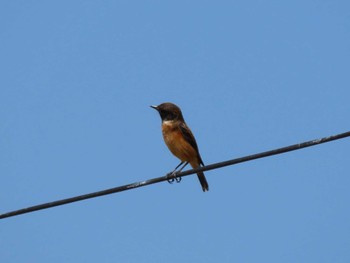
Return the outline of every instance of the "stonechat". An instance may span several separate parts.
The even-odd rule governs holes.
[[[180,108],[176,105],[172,103],[166,102],[168,103],[163,103],[157,106],[150,106],[159,112],[162,122],[162,132],[164,140],[167,146],[172,153],[174,155],[182,161],[175,169],[172,174],[176,176],[176,172],[180,172],[189,162],[193,169],[201,166],[205,166],[201,158],[195,138],[192,133],[190,129],[185,122]],[[201,185],[204,192],[209,190],[208,184],[203,172],[198,172],[197,174]],[[175,171],[183,164],[184,164],[179,171]]]

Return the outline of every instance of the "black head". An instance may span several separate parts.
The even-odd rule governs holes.
[[[181,110],[180,109],[178,106],[172,103],[166,102],[168,103],[163,103],[157,106],[150,106],[155,109],[159,112],[159,113],[161,117],[162,121],[168,121],[177,120],[184,121]]]

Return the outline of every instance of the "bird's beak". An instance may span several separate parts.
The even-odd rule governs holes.
[[[152,105],[150,107],[158,111],[158,106]]]

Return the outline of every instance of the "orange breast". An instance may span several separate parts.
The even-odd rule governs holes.
[[[177,124],[172,122],[164,122],[162,125],[162,131],[164,140],[170,151],[178,158],[182,161],[191,162],[189,163],[197,162],[197,154],[195,150],[183,137],[181,130],[179,129]]]

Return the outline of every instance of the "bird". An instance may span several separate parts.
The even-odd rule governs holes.
[[[196,141],[194,136],[190,129],[187,125],[183,117],[181,109],[176,105],[170,102],[166,102],[157,106],[153,105],[149,106],[159,112],[162,122],[162,133],[165,143],[169,149],[172,154],[178,158],[181,162],[174,170],[171,174],[176,178],[176,173],[180,172],[188,163],[193,167],[191,168],[197,168],[204,165],[204,164],[200,155]],[[200,183],[202,187],[203,192],[209,191],[209,186],[205,176],[203,172],[198,172],[197,175]],[[179,171],[175,171],[183,164],[184,164]]]

